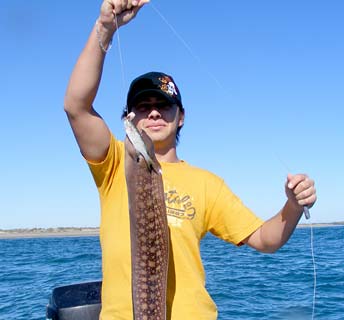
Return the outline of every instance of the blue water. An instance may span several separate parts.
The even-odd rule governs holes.
[[[271,255],[260,254],[247,247],[236,248],[209,235],[202,242],[202,255],[207,275],[207,287],[219,309],[219,320],[266,319],[312,319],[314,277],[310,242],[310,228],[296,229],[292,238],[278,253]],[[0,240],[0,319],[45,319],[45,307],[53,287],[74,283],[101,279],[101,257],[98,237],[80,237],[78,238],[47,238]],[[317,279],[315,302],[315,319],[338,320],[344,318],[344,227],[313,228]]]

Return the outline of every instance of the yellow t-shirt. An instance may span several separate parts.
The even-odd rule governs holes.
[[[248,236],[262,225],[262,220],[258,218],[231,192],[222,179],[207,171],[191,166],[185,162],[177,163],[161,163],[164,186],[165,198],[172,248],[170,255],[167,300],[167,319],[174,320],[196,319],[212,320],[217,318],[217,310],[215,305],[205,288],[205,276],[200,254],[200,240],[209,231],[224,240],[238,245]],[[101,320],[132,320],[130,234],[129,214],[124,167],[124,147],[123,142],[118,141],[112,136],[109,150],[106,159],[100,163],[88,162],[99,192],[101,207],[100,239],[102,250],[102,269],[103,275]]]

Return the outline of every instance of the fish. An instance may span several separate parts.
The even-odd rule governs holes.
[[[150,154],[149,156],[148,150],[146,146],[142,136],[132,121],[135,117],[135,113],[134,112],[130,112],[124,119],[124,124],[126,135],[130,141],[136,151],[137,160],[141,154],[142,158],[143,157],[146,163],[149,170],[154,169],[154,163]]]
[[[167,281],[169,257],[169,234],[161,167],[155,156],[153,143],[144,130],[140,133],[132,122],[133,115],[129,114],[124,120],[124,125],[126,130],[125,147],[125,172],[128,195],[130,226],[131,260],[131,269],[133,320],[166,320],[166,309]]]

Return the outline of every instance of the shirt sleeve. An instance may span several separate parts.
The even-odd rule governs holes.
[[[114,136],[111,133],[110,143],[108,151],[106,156],[104,160],[100,162],[95,162],[86,160],[91,172],[97,187],[100,193],[106,194],[110,187],[113,181],[113,179],[120,164],[120,160],[123,155],[123,146],[122,142],[116,140]]]
[[[210,232],[216,236],[228,242],[230,242],[236,245],[241,245],[243,240],[253,233],[255,231],[263,224],[263,220],[258,217],[248,208],[241,201],[229,188],[220,178],[218,182],[213,182],[214,185],[208,188],[210,203],[212,204],[210,208],[207,212],[207,227]]]

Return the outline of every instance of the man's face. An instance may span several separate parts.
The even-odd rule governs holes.
[[[133,121],[139,130],[144,130],[152,140],[156,150],[159,148],[168,148],[176,145],[176,134],[178,127],[182,126],[184,121],[184,115],[176,104],[172,105],[165,98],[158,96],[152,96],[146,97],[146,96],[137,100],[132,107],[132,110],[136,115]]]

